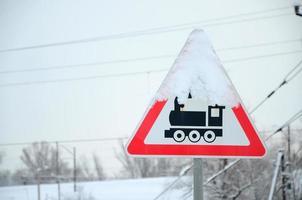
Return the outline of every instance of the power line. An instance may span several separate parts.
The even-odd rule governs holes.
[[[21,86],[52,83],[67,82],[75,81],[88,80],[92,80],[104,78],[121,77],[137,75],[149,73],[165,72],[169,69],[167,68],[163,69],[153,70],[134,72],[116,73],[110,74],[100,75],[81,77],[72,78],[58,79],[51,80],[31,81],[20,82],[14,83],[0,84],[0,88],[2,87]],[[225,63],[231,63],[236,62],[245,61],[262,58],[279,56],[282,55],[286,55],[300,53],[302,52],[302,50],[298,50],[294,51],[280,53],[255,56],[228,60],[222,61]],[[125,60],[113,61],[107,61],[106,64],[111,63],[115,63],[140,61],[139,57],[136,59],[130,59],[126,61]],[[163,55],[163,56],[146,57],[140,58],[144,60],[153,59],[161,59],[167,57],[172,57],[174,56]],[[83,66],[84,64],[80,65]],[[68,66],[71,67],[71,65]]]
[[[302,61],[301,59],[293,68],[284,78],[282,82],[273,90],[261,101],[249,112],[252,113],[255,111],[270,98],[280,89],[285,85],[287,84],[297,76],[302,70],[301,63],[302,65]],[[300,66],[301,68],[298,70],[297,70]]]
[[[66,140],[48,141],[41,141],[39,142],[53,143],[57,143],[57,142],[61,144],[64,143],[79,143],[96,142],[101,142],[112,141],[125,140],[129,138],[127,137],[113,137],[109,138],[100,138],[84,139],[80,139]],[[14,143],[0,143],[0,147],[9,146],[20,146],[29,145],[34,143],[36,142],[18,142]]]
[[[251,60],[265,58],[270,57],[274,57],[284,55],[288,55],[300,53],[302,52],[302,50],[293,50],[295,51],[282,52],[278,53],[270,54],[255,56],[246,57],[242,58],[234,59],[225,60],[224,63],[233,63],[238,62]]]
[[[104,78],[121,77],[137,75],[141,74],[145,74],[149,72],[163,72],[168,70],[166,69],[158,69],[160,70],[144,71],[135,72],[123,73],[119,73],[100,75],[92,76],[73,78],[59,79],[51,80],[33,81],[22,82],[5,84],[1,84],[0,87],[21,86],[31,85],[42,84],[53,83],[68,82],[86,80],[94,80]]]
[[[102,65],[112,64],[123,63],[141,61],[152,60],[163,59],[173,57],[177,56],[176,55],[168,54],[166,55],[152,56],[146,57],[142,57],[126,59],[113,60],[107,61],[95,62],[78,64],[64,65],[60,65],[44,67],[29,68],[25,69],[7,70],[0,71],[0,74],[18,73],[21,72],[31,72],[40,71],[57,70],[75,68],[91,66]],[[270,42],[255,44],[250,45],[246,45],[217,49],[217,51],[225,51],[242,49],[255,48],[255,47],[270,46],[280,44],[284,44],[289,43],[298,42],[302,41],[301,39],[290,39],[292,40],[287,40]],[[295,53],[297,52],[295,51],[293,52],[288,52],[288,54]],[[236,62],[236,60],[233,61]]]
[[[301,110],[294,115],[279,128],[266,138],[265,141],[269,140],[269,139],[277,133],[283,130],[283,128],[288,126],[289,125],[293,122],[300,118],[302,115],[302,110]]]
[[[28,46],[12,48],[4,49],[0,50],[0,54],[1,53],[26,50],[35,49],[45,48],[49,47],[62,46],[87,43],[100,41],[107,40],[121,39],[122,38],[136,37],[144,35],[150,35],[164,33],[177,31],[182,30],[190,29],[194,26],[199,25],[203,23],[215,21],[227,20],[231,18],[235,18],[234,21],[203,24],[203,27],[207,27],[224,25],[238,23],[268,19],[279,17],[292,15],[292,13],[286,13],[274,15],[257,17],[246,19],[237,19],[239,17],[260,14],[264,14],[270,12],[283,10],[290,9],[290,7],[281,7],[267,10],[252,12],[233,15],[205,20],[194,22],[168,26],[156,27],[158,28],[145,29],[137,31],[127,32],[108,35],[102,36],[83,39],[67,41],[63,42],[59,42]]]
[[[80,64],[62,65],[53,66],[34,68],[22,69],[18,70],[14,70],[0,71],[0,74],[16,73],[23,72],[29,72],[42,71],[57,70],[73,68],[86,67],[91,66],[115,64],[132,62],[143,61],[153,60],[169,58],[176,56],[174,55],[167,55],[169,54],[165,55],[155,56],[141,57],[126,59],[113,60],[97,62],[85,63]]]
[[[280,44],[284,44],[296,42],[302,42],[302,39],[300,38],[298,39],[290,39],[281,41],[267,42],[259,43],[257,44],[245,45],[233,47],[221,48],[219,49],[218,47],[217,51],[223,51],[234,50],[241,49],[252,48],[266,46],[276,45]]]
[[[0,143],[0,147],[9,146],[21,146],[28,145],[32,144],[36,142],[56,143],[57,141],[60,145],[62,144],[73,143],[83,143],[98,142],[102,142],[113,141],[126,140],[130,138],[126,136],[123,137],[117,137],[103,138],[99,138],[81,139],[61,140],[51,141],[45,140],[39,141],[23,142],[5,143]],[[275,130],[263,130],[258,132],[262,133],[266,133],[274,131]],[[302,131],[302,129],[290,129],[294,132],[295,131]]]

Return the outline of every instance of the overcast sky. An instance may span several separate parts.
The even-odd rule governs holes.
[[[62,42],[113,35],[163,27],[163,32],[153,34],[119,35],[126,37],[115,38],[107,37],[100,41],[85,43],[7,52],[0,53],[0,143],[79,139],[105,138],[131,135],[155,92],[167,72],[151,72],[162,69],[169,70],[192,28],[203,28],[209,35],[217,52],[240,95],[246,107],[250,109],[257,105],[269,92],[280,84],[283,78],[302,58],[302,18],[295,16],[289,0],[241,0],[221,1],[217,0],[197,1],[153,0],[109,1],[22,1],[0,0],[0,50],[37,45]],[[281,125],[296,112],[302,108],[302,74],[299,74],[295,79],[285,86],[252,115],[259,130],[272,129]],[[1,73],[3,71],[62,66],[150,57],[165,55],[175,55],[157,59],[94,65],[89,65],[53,70],[7,73]],[[149,72],[122,76],[114,76],[73,81],[59,81],[52,83],[39,83],[27,85],[6,85],[12,83],[17,83],[90,77],[134,72]],[[16,162],[8,161],[16,159],[17,151],[11,147],[3,150],[7,151],[7,166],[15,166]],[[274,43],[276,44],[231,50],[222,50],[226,48],[258,44]],[[255,13],[250,15],[242,15],[231,18],[226,17],[245,13]],[[298,120],[293,126],[301,127],[302,121]],[[203,22],[190,26],[182,26],[195,22]],[[176,24],[175,30],[166,29]],[[106,151],[113,151],[109,145]],[[250,57],[258,57],[253,59],[243,59]]]

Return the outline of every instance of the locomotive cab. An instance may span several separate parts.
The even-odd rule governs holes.
[[[225,107],[226,106],[220,106],[216,104],[215,106],[208,106],[208,126],[223,126],[223,112],[222,112]]]

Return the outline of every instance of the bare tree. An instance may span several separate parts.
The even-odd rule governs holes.
[[[95,180],[95,174],[91,167],[89,166],[89,162],[86,156],[81,156],[80,162],[78,164],[77,169],[78,179],[79,179],[83,181],[90,181]]]
[[[12,184],[16,185],[20,185],[23,184],[21,185],[31,184],[36,182],[35,178],[30,174],[29,173],[28,169],[24,168],[20,169],[18,169],[13,172],[11,176],[11,178]]]
[[[128,156],[127,152],[124,146],[123,142],[120,142],[120,151],[116,153],[116,157],[120,162],[122,166],[122,170],[120,174],[124,177],[129,178],[140,178],[149,177],[168,176],[172,176],[177,175],[182,167],[186,163],[191,162],[191,159],[168,158],[137,158]]]
[[[100,158],[95,154],[93,154],[93,157],[94,165],[98,181],[99,180],[104,180],[106,178],[105,175],[104,170],[101,164]]]
[[[207,194],[209,197],[209,199],[219,200],[224,199],[230,200],[241,199],[262,199],[267,196],[267,192],[269,191],[270,169],[271,169],[270,164],[267,160],[244,160],[224,174],[218,177],[206,187]],[[225,165],[227,161],[221,160],[216,161],[216,165],[221,167]],[[206,171],[215,171],[217,170],[206,169]]]
[[[0,173],[0,186],[5,186],[10,184],[10,171],[8,170],[1,170]],[[1,165],[3,160],[4,154],[4,152],[0,152],[0,165]]]
[[[66,162],[64,162],[60,157],[58,160],[59,162],[57,163],[57,150],[47,142],[36,142],[31,145],[25,148],[23,148],[22,152],[21,159],[25,165],[29,175],[35,177],[36,179],[39,175],[40,178],[47,178],[52,179],[52,177],[56,176],[57,172],[57,167],[58,165],[59,173],[62,175],[70,175],[71,171]]]

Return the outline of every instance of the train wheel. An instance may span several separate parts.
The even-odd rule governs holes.
[[[189,134],[188,136],[190,141],[194,143],[198,142],[199,141],[201,137],[200,133],[196,130],[192,130]]]
[[[173,135],[173,139],[177,142],[180,142],[184,141],[185,137],[185,135],[184,131],[180,130],[176,130]]]
[[[216,135],[213,131],[209,130],[205,132],[203,138],[204,136],[204,140],[208,143],[210,143],[214,142],[215,138],[216,140]]]

